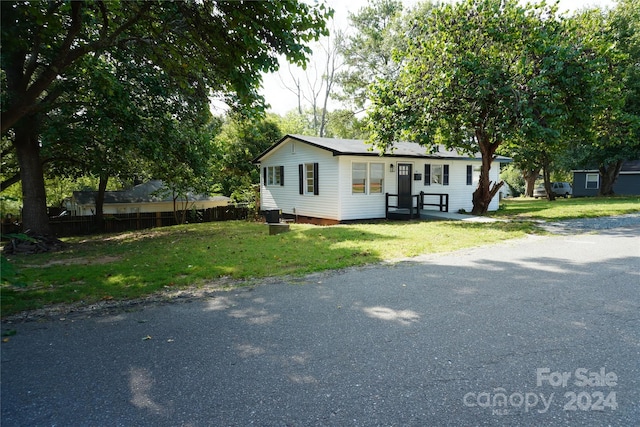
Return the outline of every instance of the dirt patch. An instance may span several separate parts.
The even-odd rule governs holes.
[[[23,267],[30,268],[38,268],[55,266],[78,265],[98,265],[110,263],[118,261],[122,258],[118,256],[103,256],[96,258],[88,258],[84,257],[78,258],[73,258],[58,260],[52,260],[46,263],[38,265],[26,265]]]
[[[116,300],[106,299],[91,303],[86,302],[53,304],[39,309],[25,311],[2,318],[1,324],[11,324],[24,322],[61,319],[66,320],[86,318],[94,316],[109,315],[122,312],[142,310],[145,306],[175,303],[183,303],[206,298],[214,298],[219,293],[242,288],[251,289],[259,283],[255,280],[243,280],[224,277],[203,285],[177,289],[168,286],[163,290],[141,298],[125,300]],[[277,280],[274,278],[261,279],[260,283],[266,283]]]

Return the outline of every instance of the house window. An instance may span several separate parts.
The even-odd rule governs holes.
[[[384,169],[384,163],[370,163],[370,181],[369,192],[372,194],[378,194],[383,193]]]
[[[319,180],[318,176],[319,164],[317,163],[307,163],[305,164],[299,164],[299,194],[308,194],[319,195]]]
[[[305,192],[308,194],[313,194],[314,188],[315,177],[314,172],[314,168],[312,163],[306,163],[305,166],[306,187]]]
[[[472,165],[467,165],[466,168],[466,185],[472,185],[473,181],[473,169]]]
[[[352,194],[366,194],[367,163],[352,163]]]
[[[427,164],[425,167],[425,178],[424,185],[449,185],[449,165],[431,165]]]
[[[352,163],[352,194],[380,194],[383,192],[384,170],[384,163],[357,163]]]
[[[595,173],[589,173],[587,174],[586,175],[586,189],[598,189],[599,187],[599,174]]]
[[[280,186],[284,185],[284,166],[270,166],[265,168],[265,184],[268,186]]]
[[[443,175],[442,168],[443,170],[442,165],[432,165],[431,168],[431,184],[442,184]]]

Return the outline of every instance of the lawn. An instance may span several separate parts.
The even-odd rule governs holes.
[[[509,199],[501,202],[501,209],[490,215],[494,217],[527,220],[537,220],[554,221],[577,218],[585,218],[627,214],[628,213],[640,212],[640,196],[630,197],[601,197],[595,198],[591,197],[577,198],[559,198],[552,202],[545,199],[521,198]]]
[[[553,203],[539,200],[514,200],[505,202],[502,210],[492,215],[517,221],[482,223],[408,221],[383,221],[325,227],[293,223],[290,232],[271,236],[263,223],[235,221],[185,225],[117,234],[65,239],[69,248],[58,252],[26,256],[10,256],[9,260],[19,273],[19,284],[3,283],[0,290],[2,316],[57,303],[75,303],[88,304],[103,300],[118,300],[139,298],[162,290],[227,283],[254,283],[262,278],[285,275],[297,276],[319,271],[364,265],[389,260],[489,244],[538,232],[531,219],[551,220],[626,213],[640,210],[640,198],[613,199],[577,199],[559,200]]]

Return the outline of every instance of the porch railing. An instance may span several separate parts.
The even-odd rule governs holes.
[[[426,206],[434,206],[439,208],[440,212],[449,212],[449,195],[442,193],[428,193],[420,192],[420,206],[422,210]],[[426,203],[425,200],[426,197],[438,197],[438,203]]]
[[[420,213],[420,195],[411,195],[411,201],[410,206],[399,205],[399,201],[400,199],[398,194],[385,193],[385,217],[389,219],[390,208],[401,209],[407,209],[408,211],[409,218],[414,218],[419,217]],[[390,199],[395,198],[395,205],[390,204]],[[413,215],[415,210],[415,216]],[[415,198],[415,203],[413,202]]]
[[[449,212],[449,195],[444,193],[429,193],[421,192],[417,195],[407,196],[411,198],[409,206],[399,204],[400,198],[398,194],[385,193],[385,217],[389,218],[390,209],[405,211],[408,211],[407,217],[412,218],[420,217],[420,211],[425,209],[428,206],[438,207],[440,212]],[[390,203],[395,200],[395,204]]]

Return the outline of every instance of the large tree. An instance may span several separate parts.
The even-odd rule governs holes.
[[[261,111],[264,106],[258,91],[262,72],[276,71],[278,64],[277,56],[282,53],[290,62],[304,64],[310,51],[306,43],[326,33],[325,20],[332,13],[323,6],[312,6],[292,0],[279,0],[267,2],[234,2],[203,0],[199,1],[94,2],[90,1],[1,2],[2,36],[2,134],[11,137],[20,167],[24,201],[23,216],[24,227],[40,235],[49,233],[40,145],[40,133],[44,115],[53,109],[64,94],[67,77],[88,56],[108,56],[120,50],[128,50],[139,64],[167,74],[188,92],[196,89],[208,95],[222,96],[233,106]]]
[[[276,141],[282,137],[282,133],[274,118],[268,117],[261,120],[249,119],[236,114],[228,114],[220,130],[213,140],[215,154],[211,174],[215,181],[220,187],[220,191],[225,195],[232,196],[233,200],[242,201],[242,197],[253,192],[252,186],[260,182],[260,173],[252,162],[256,157],[268,148]]]
[[[575,29],[570,21],[540,16],[537,20],[539,28],[537,37],[529,39],[515,73],[516,83],[520,90],[521,117],[519,121],[519,132],[505,141],[503,149],[505,154],[512,156],[527,180],[529,190],[541,169],[548,200],[555,200],[555,195],[551,188],[551,173],[558,168],[558,160],[575,141],[588,136],[594,111],[597,107],[596,89],[600,83],[598,76],[602,71],[603,62],[582,39],[574,35]]]
[[[337,79],[342,92],[339,96],[341,100],[353,106],[357,109],[362,110],[367,102],[367,86],[379,78],[394,79],[401,65],[393,59],[393,51],[403,45],[401,28],[403,7],[401,2],[397,0],[370,0],[367,5],[361,8],[355,13],[349,13],[350,31],[340,41],[340,52],[344,58],[345,69],[338,73]]]
[[[573,81],[570,90],[562,87],[571,73],[579,70],[580,48],[557,45],[561,28],[555,7],[542,4],[521,6],[516,0],[468,0],[454,5],[446,4],[417,16],[407,35],[408,49],[396,60],[403,63],[397,80],[380,80],[372,89],[373,108],[369,112],[373,143],[382,149],[389,149],[396,140],[411,140],[431,148],[438,144],[469,153],[481,152],[482,166],[478,186],[473,195],[473,214],[484,214],[503,182],[492,183],[489,178],[490,167],[499,147],[507,141],[515,141],[524,134],[538,142],[551,135],[556,142],[570,114],[561,104],[572,96]],[[570,60],[571,66],[566,65],[565,60]]]
[[[599,195],[612,195],[614,185],[625,160],[634,160],[640,158],[640,0],[619,0],[614,9],[606,10],[595,9],[583,11],[572,18],[576,36],[582,38],[602,60],[602,69],[593,75],[598,81],[594,95],[599,99],[593,115],[593,125],[589,136],[578,140],[569,153],[569,166],[576,168],[597,168],[601,178]]]

